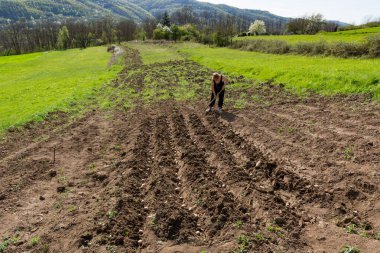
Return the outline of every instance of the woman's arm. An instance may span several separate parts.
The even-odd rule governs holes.
[[[214,95],[215,96],[216,96],[215,92],[214,81],[212,78],[211,82],[211,86],[212,92]]]

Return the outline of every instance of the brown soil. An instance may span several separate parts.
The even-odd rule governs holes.
[[[208,100],[188,102],[162,101],[128,111],[109,111],[93,110],[73,122],[63,113],[52,114],[44,123],[27,125],[22,131],[11,130],[0,147],[0,240],[12,239],[4,252],[202,252],[326,252],[339,252],[344,245],[356,246],[363,252],[373,253],[380,252],[380,241],[376,239],[376,232],[380,230],[380,168],[380,105],[361,97],[341,97],[325,98],[315,95],[302,99],[288,93],[277,86],[262,84],[247,91],[261,98],[241,110],[231,109],[228,102],[223,115],[203,113]],[[140,63],[133,64],[133,69],[148,68]],[[352,233],[347,233],[347,227],[353,228]],[[225,95],[235,97],[234,91]],[[121,77],[118,82],[127,81]]]

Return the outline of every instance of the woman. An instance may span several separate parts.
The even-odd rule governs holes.
[[[212,78],[211,85],[212,92],[211,96],[211,100],[209,106],[209,107],[206,111],[206,112],[210,112],[215,104],[215,103],[217,96],[219,96],[218,105],[218,112],[221,113],[222,111],[223,104],[224,100],[225,86],[229,82],[228,78],[218,73],[214,73]]]

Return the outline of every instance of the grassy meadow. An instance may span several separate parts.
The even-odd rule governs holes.
[[[122,66],[118,65],[114,65],[110,68],[106,68],[111,56],[107,51],[105,47],[95,47],[82,50],[76,49],[64,51],[58,51],[28,54],[15,56],[0,57],[0,133],[12,126],[17,126],[29,121],[42,119],[49,112],[60,110],[64,110],[77,101],[84,99],[94,92],[98,86],[114,77],[121,70]]]
[[[324,95],[361,93],[372,93],[375,98],[380,99],[380,59],[346,59],[330,57],[314,57],[290,55],[277,55],[243,51],[225,48],[215,48],[193,43],[177,44],[178,51],[190,59],[198,63],[214,70],[220,71],[225,74],[238,76],[243,75],[248,78],[261,81],[270,81],[283,84],[290,90],[301,94],[311,90]]]
[[[317,42],[321,41],[332,42],[364,42],[368,36],[374,35],[380,33],[380,27],[371,27],[373,28],[368,28],[353,30],[334,32],[322,32],[315,35],[289,35],[267,36],[256,36],[238,37],[233,40],[253,40],[257,39],[272,40],[280,40],[285,41],[291,44],[295,44],[299,42]]]
[[[140,53],[140,57],[142,58],[143,64],[147,64],[160,63],[172,60],[183,60],[184,58],[183,56],[179,54],[173,46],[169,45],[161,46],[158,44],[145,43],[137,42],[130,42],[125,44],[127,45],[127,46],[134,49],[138,50]]]

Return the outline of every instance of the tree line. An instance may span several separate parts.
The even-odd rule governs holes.
[[[243,16],[236,16],[225,14],[219,14],[205,11],[203,12],[195,12],[190,6],[186,6],[169,14],[167,12],[160,14],[154,18],[149,18],[144,20],[139,24],[131,20],[127,20],[117,19],[111,16],[96,20],[70,19],[62,21],[34,20],[28,21],[24,19],[17,21],[8,23],[7,25],[0,27],[0,55],[6,55],[27,53],[31,52],[73,48],[85,48],[91,46],[95,46],[114,43],[136,39],[147,40],[154,39],[158,40],[162,39],[171,40],[191,40],[203,43],[209,44],[213,43],[219,46],[225,46],[230,44],[234,35],[247,30],[253,20]],[[285,24],[280,20],[266,20],[266,32],[272,34],[280,34],[285,28]]]
[[[37,21],[29,22],[25,20],[21,20],[10,23],[0,29],[0,54],[4,55],[19,54],[32,52],[58,49],[79,48],[83,48],[111,43],[116,43],[133,39],[138,26],[136,23],[130,20],[120,20],[116,21],[111,17],[107,17],[97,21],[73,20],[67,20],[63,22]]]

